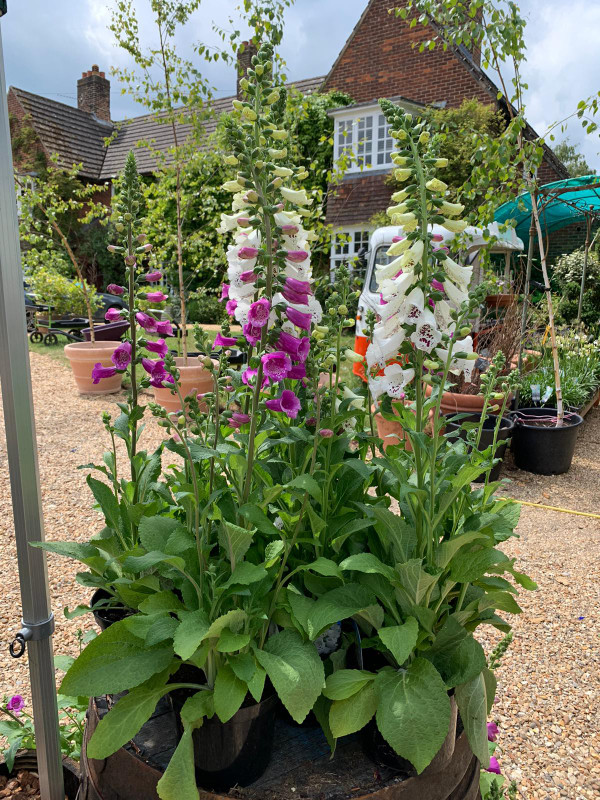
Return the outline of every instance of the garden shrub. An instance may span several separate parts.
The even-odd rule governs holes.
[[[52,306],[52,315],[54,319],[69,315],[80,317],[87,317],[87,311],[84,296],[81,285],[77,282],[67,277],[51,267],[39,266],[29,277],[30,286],[38,301],[42,304]],[[93,311],[99,307],[99,302],[95,288],[86,283],[89,298]]]
[[[553,281],[561,293],[557,309],[560,322],[568,323],[576,320],[577,316],[584,259],[584,247],[559,257],[554,267]],[[600,260],[595,250],[589,250],[585,287],[582,310],[582,321],[589,326],[597,326],[600,321]]]

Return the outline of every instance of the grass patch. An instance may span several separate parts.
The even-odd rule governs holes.
[[[63,338],[62,344],[59,337],[59,343],[54,345],[46,345],[43,343],[32,343],[29,339],[29,351],[39,354],[49,356],[67,367],[69,364],[68,360],[64,354],[64,345],[69,342]]]

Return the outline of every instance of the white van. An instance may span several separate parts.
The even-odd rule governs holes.
[[[405,235],[403,229],[397,226],[387,226],[376,229],[371,236],[368,251],[363,257],[366,263],[364,285],[359,299],[356,320],[356,332],[354,350],[361,355],[365,354],[369,343],[365,333],[365,320],[368,309],[377,314],[380,301],[376,278],[376,267],[385,265],[391,261],[387,251],[396,237]],[[488,245],[489,241],[484,238],[482,228],[468,227],[464,233],[469,237],[469,245],[460,251],[459,255],[454,254],[455,259],[463,265],[473,265],[474,269],[472,283],[477,286],[482,280],[483,276],[479,267],[479,251]],[[505,258],[504,278],[509,282],[511,270],[511,258],[514,253],[520,253],[524,248],[522,240],[517,237],[515,231],[511,228],[504,232],[499,231],[497,223],[493,223],[489,228],[489,233],[498,238],[491,249],[492,253],[504,254]],[[451,242],[455,235],[439,225],[432,225],[432,233],[441,235],[444,240],[438,242],[438,246],[448,246],[452,252]],[[353,372],[365,379],[363,363],[354,364]]]

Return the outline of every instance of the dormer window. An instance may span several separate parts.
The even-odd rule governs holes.
[[[348,109],[335,116],[334,149],[334,158],[336,162],[346,156],[350,162],[346,171],[352,173],[368,170],[381,170],[391,168],[391,154],[393,150],[393,141],[390,135],[390,127],[377,105],[370,108],[356,109]]]

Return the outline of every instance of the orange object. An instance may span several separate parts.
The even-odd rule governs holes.
[[[179,389],[183,398],[193,393],[203,394],[214,390],[212,374],[201,363],[199,357],[188,357],[185,367],[183,357],[176,357],[175,362],[180,374]],[[156,402],[166,409],[169,413],[181,411],[181,403],[177,393],[172,393],[171,389],[154,387],[154,394]]]
[[[82,394],[104,395],[118,392],[121,388],[122,375],[118,373],[114,376],[109,378],[104,378],[97,384],[93,384],[92,377],[92,371],[95,364],[100,363],[104,367],[114,367],[111,357],[116,348],[120,345],[121,341],[99,341],[95,342],[79,342],[67,344],[64,348],[64,352],[70,364],[78,391]]]
[[[442,398],[440,409],[442,414],[461,413],[482,414],[484,403],[484,396],[477,394],[471,394],[448,392],[444,392]],[[495,403],[498,407],[495,412],[488,406],[488,413],[496,413],[502,405],[502,401],[496,401]],[[426,385],[426,396],[430,398],[432,391],[431,386]],[[509,397],[509,404],[512,397],[512,393]]]
[[[354,345],[354,351],[360,355],[365,356],[369,343],[370,343],[368,338],[364,336],[356,335]],[[359,377],[365,382],[368,381],[365,369],[365,362],[356,362],[353,366],[353,373]]]

